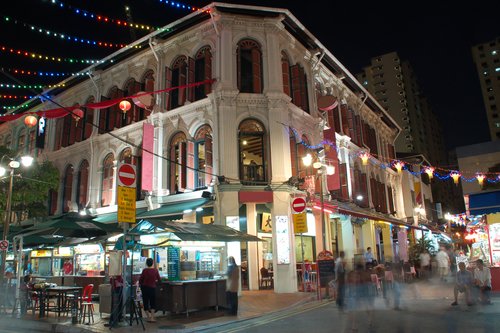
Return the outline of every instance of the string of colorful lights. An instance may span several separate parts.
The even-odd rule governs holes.
[[[358,152],[349,152],[350,156],[360,158],[364,166],[370,163],[383,169],[388,168],[392,168],[396,169],[398,173],[405,171],[417,177],[424,173],[428,176],[430,180],[434,177],[440,180],[444,180],[453,179],[454,183],[457,185],[460,179],[466,182],[470,182],[477,181],[481,186],[486,182],[493,184],[500,183],[500,172],[464,171],[454,170],[433,166],[423,166],[402,161],[395,159],[390,159],[382,156],[381,157],[363,150]],[[307,148],[312,150],[316,150],[324,147],[325,146],[335,149],[339,154],[339,149],[334,142],[325,139],[316,145],[309,145],[306,141],[302,140],[297,144],[301,144]],[[301,137],[296,129],[285,124],[282,124],[290,129],[294,134],[296,138]],[[418,167],[419,171],[413,171],[412,166]],[[465,177],[464,174],[474,175],[471,177]]]
[[[14,84],[0,83],[0,88],[4,88],[23,89],[41,89],[50,88],[63,87],[66,85],[65,84],[45,85],[47,84],[39,85],[22,85]]]
[[[33,98],[33,96],[25,95],[19,95],[21,96],[13,95],[0,95],[0,99],[29,99]]]
[[[94,64],[99,64],[104,63],[104,61],[98,60],[83,59],[79,59],[60,57],[51,56],[38,54],[33,52],[22,50],[7,47],[7,46],[0,45],[0,51],[13,54],[32,58],[38,60],[45,60],[57,62],[59,63],[64,62],[71,63]]]
[[[157,30],[160,28],[155,28],[145,24],[129,23],[125,20],[110,18],[106,16],[92,13],[92,12],[69,5],[66,4],[60,1],[55,0],[51,0],[50,3],[58,7],[58,8],[70,10],[73,13],[83,17],[96,20],[99,22],[116,24],[118,26],[128,28],[132,28],[149,31],[153,29]],[[45,0],[41,2],[46,2]]]
[[[64,72],[53,72],[35,71],[19,69],[9,68],[0,68],[0,71],[4,71],[9,72],[13,74],[20,75],[36,76],[49,77],[58,77],[79,76],[86,76],[90,74],[91,73],[87,71],[74,73]]]
[[[3,18],[3,22],[10,23],[16,25],[22,26],[33,32],[37,32],[49,37],[53,37],[64,41],[68,41],[81,44],[100,47],[107,48],[122,48],[126,46],[126,44],[109,42],[98,41],[77,37],[66,34],[56,32],[46,29],[14,19],[10,17],[4,16]],[[135,46],[135,48],[139,48],[141,46]]]

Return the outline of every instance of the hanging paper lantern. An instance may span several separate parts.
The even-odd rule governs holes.
[[[404,163],[400,161],[396,161],[398,162],[394,163],[394,166],[399,174],[400,173],[402,172],[402,169],[404,165]]]
[[[121,109],[123,113],[126,113],[129,109],[130,111],[131,105],[131,103],[127,100],[122,100],[119,104],[119,108]]]
[[[451,173],[450,176],[454,181],[455,184],[458,184],[459,180],[459,179],[461,176],[461,174],[455,171]]]
[[[365,152],[359,155],[362,161],[362,165],[366,166],[368,163],[369,157],[370,159],[370,154]]]
[[[432,179],[433,178],[433,174],[435,169],[432,167],[428,167],[425,169],[425,173],[428,175],[429,179]]]
[[[79,109],[76,109],[72,111],[72,115],[75,120],[77,126],[80,119],[83,118],[84,114],[83,110]]]
[[[477,173],[476,178],[479,184],[480,185],[482,186],[486,177],[486,176],[482,174],[478,174]]]
[[[24,122],[26,126],[30,128],[34,127],[37,123],[37,121],[38,121],[36,117],[32,115],[29,115],[25,117]]]

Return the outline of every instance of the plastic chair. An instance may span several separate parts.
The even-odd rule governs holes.
[[[85,320],[88,319],[88,324],[90,324],[90,320],[92,319],[92,323],[94,323],[94,317],[93,315],[94,311],[94,307],[92,301],[92,294],[94,285],[93,284],[89,284],[83,289],[82,296],[78,298],[80,302],[80,316],[82,324],[85,324]]]

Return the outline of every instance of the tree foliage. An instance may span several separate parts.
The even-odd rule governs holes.
[[[409,258],[410,262],[415,263],[419,261],[420,254],[427,250],[431,256],[435,254],[436,250],[431,240],[426,237],[425,232],[424,235],[419,239],[411,246],[410,245],[409,254]]]
[[[22,166],[14,171],[11,210],[17,216],[16,220],[23,220],[28,218],[48,216],[48,211],[47,205],[48,201],[49,190],[57,190],[59,182],[59,173],[56,167],[49,161],[38,161],[34,160],[32,165],[29,167]],[[17,154],[4,147],[0,147],[0,155],[3,156],[1,165],[7,169],[6,175],[0,179],[0,185],[0,212],[4,212],[6,208],[6,203],[8,195],[10,178],[9,174],[10,170],[7,166],[9,159],[17,158]]]

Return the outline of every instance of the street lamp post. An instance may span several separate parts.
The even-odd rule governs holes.
[[[318,177],[320,177],[320,190],[321,218],[323,243],[324,250],[326,250],[327,239],[326,234],[326,229],[327,227],[325,219],[324,202],[324,184],[326,175],[332,175],[335,173],[335,169],[333,166],[325,164],[321,161],[325,157],[318,157],[318,160],[312,164],[315,170],[316,168]],[[312,161],[312,155],[308,154],[302,158],[304,166],[310,166]],[[338,253],[338,245],[336,242],[336,250]],[[337,232],[337,230],[334,231]]]
[[[11,213],[12,205],[12,200],[13,182],[15,170],[19,168],[21,164],[26,167],[30,166],[33,162],[33,158],[29,156],[22,156],[20,162],[14,159],[11,159],[8,165],[10,169],[9,178],[9,184],[6,203],[5,216],[3,227],[3,234],[2,239],[7,240],[9,232],[12,212]],[[7,249],[2,256],[2,259],[0,269],[1,274],[0,279],[0,286],[3,286],[6,267],[6,259]],[[4,176],[7,171],[5,168],[0,166],[0,177]],[[4,155],[1,160],[8,156]],[[17,274],[21,274],[18,271]]]

